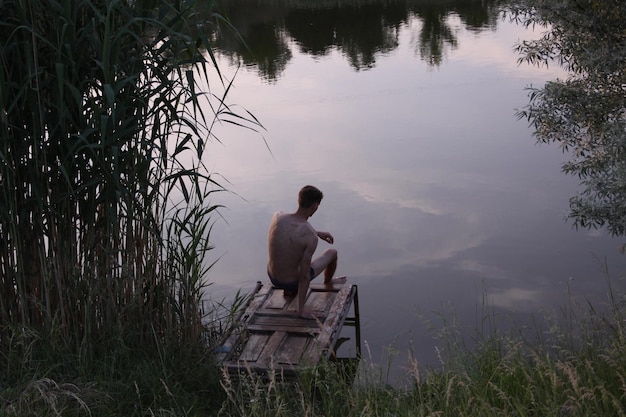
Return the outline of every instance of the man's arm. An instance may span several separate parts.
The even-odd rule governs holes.
[[[325,232],[320,231],[316,232],[318,237],[323,240],[331,244],[333,244],[334,240],[333,236],[330,233],[326,232]]]
[[[315,233],[305,233],[304,240],[305,247],[300,260],[298,283],[298,314],[303,317],[308,317],[310,314],[306,311],[304,307],[309,286],[311,280],[310,275],[311,261],[317,246],[317,237]]]

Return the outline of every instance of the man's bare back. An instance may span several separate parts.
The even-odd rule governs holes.
[[[269,255],[268,272],[273,280],[285,286],[297,285],[301,273],[300,269],[303,259],[308,257],[310,266],[310,260],[317,247],[317,235],[314,229],[307,221],[297,217],[295,214],[287,214],[279,212],[273,216],[269,231],[268,242]],[[306,273],[311,273],[307,269]]]
[[[298,294],[298,310],[301,315],[308,316],[304,309],[304,304],[310,281],[324,271],[324,283],[329,285],[345,282],[345,277],[332,279],[337,266],[337,251],[333,249],[327,249],[316,259],[312,259],[318,244],[318,238],[322,239],[331,244],[335,241],[333,237],[329,232],[318,232],[308,223],[308,219],[317,211],[322,198],[322,193],[316,187],[306,186],[300,191],[298,200],[299,206],[295,213],[288,214],[281,212],[274,214],[270,226],[268,236],[268,249],[269,253],[268,272],[269,278],[276,287],[284,289],[286,295]]]

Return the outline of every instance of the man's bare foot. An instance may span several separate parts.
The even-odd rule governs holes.
[[[341,277],[336,277],[331,279],[330,282],[328,282],[324,281],[324,284],[327,285],[331,285],[331,286],[335,284],[343,284],[346,282],[347,278],[346,276],[339,276]]]

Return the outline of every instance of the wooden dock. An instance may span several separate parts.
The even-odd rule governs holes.
[[[219,366],[224,367],[231,374],[235,375],[241,372],[252,372],[263,375],[272,370],[285,377],[292,377],[304,368],[317,365],[324,359],[343,361],[353,359],[357,361],[361,357],[360,325],[357,286],[348,283],[330,286],[311,283],[305,304],[317,318],[313,319],[301,318],[297,312],[297,297],[286,297],[281,290],[274,288],[271,284],[258,282],[248,299],[247,304],[217,350],[217,359]],[[336,347],[347,339],[341,335],[344,326],[354,327],[354,357],[338,358]]]

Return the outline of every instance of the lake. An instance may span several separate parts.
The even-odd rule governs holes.
[[[532,317],[558,316],[558,309],[571,301],[604,306],[607,301],[607,273],[616,282],[621,275],[624,259],[618,250],[624,240],[609,238],[604,230],[575,230],[566,219],[569,198],[578,191],[578,180],[560,173],[567,156],[557,146],[537,145],[527,122],[515,116],[528,102],[527,86],[540,86],[548,80],[565,75],[557,68],[538,68],[518,63],[514,44],[539,35],[502,19],[491,1],[356,1],[314,2],[239,0],[227,12],[251,50],[226,37],[218,37],[216,53],[224,75],[235,80],[228,100],[249,110],[265,127],[259,133],[224,123],[213,130],[221,141],[211,144],[207,165],[232,193],[219,193],[214,202],[226,206],[212,231],[214,266],[210,274],[208,295],[212,300],[231,299],[238,289],[247,293],[258,280],[266,282],[266,238],[270,219],[275,210],[296,211],[298,190],[305,184],[317,185],[325,194],[319,210],[310,220],[315,229],[332,232],[339,255],[339,273],[358,285],[366,363],[389,365],[389,383],[401,381],[410,349],[422,367],[439,367],[437,333],[449,324],[469,339],[485,325],[485,316],[502,318],[503,328],[509,319],[530,324]],[[318,252],[329,246],[320,241]]]

